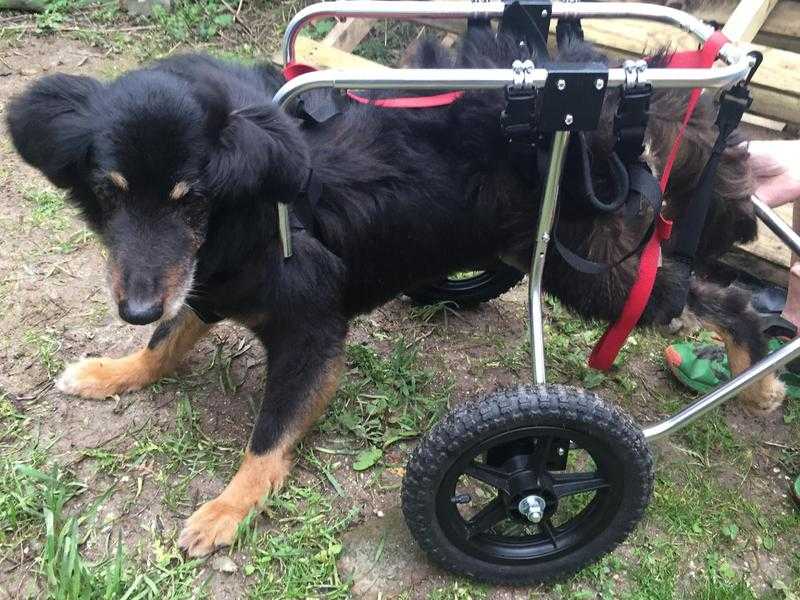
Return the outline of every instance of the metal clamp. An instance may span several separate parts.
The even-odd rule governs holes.
[[[627,89],[632,89],[643,85],[647,85],[646,74],[648,66],[646,61],[641,59],[636,60],[625,60],[622,67],[625,75],[624,87]]]

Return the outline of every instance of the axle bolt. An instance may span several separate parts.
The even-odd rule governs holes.
[[[598,78],[595,82],[595,86],[597,90],[601,90],[604,88],[604,84],[605,85],[603,80]]]
[[[565,454],[565,450],[563,447],[559,447],[557,451],[558,456],[564,456]]]
[[[547,10],[545,9],[541,11],[541,16],[542,18],[546,18],[548,15],[549,14]]]
[[[543,517],[546,504],[545,500],[541,497],[536,495],[530,495],[525,497],[519,502],[518,507],[519,512],[528,519],[531,523],[539,523]]]
[[[566,83],[564,79],[559,79],[557,82],[556,86],[558,90],[562,91],[566,88]]]
[[[574,119],[572,114],[567,114],[565,117],[564,121],[566,125],[570,125],[573,123]]]

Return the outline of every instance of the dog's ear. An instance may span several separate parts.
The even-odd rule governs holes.
[[[195,97],[205,113],[205,131],[208,138],[214,142],[218,141],[222,132],[230,122],[231,104],[227,93],[222,85],[214,80],[207,79],[193,83],[193,92]]]
[[[44,173],[51,182],[60,188],[72,188],[80,183],[80,168],[86,161],[90,151],[92,130],[91,99],[102,87],[101,83],[88,77],[57,74],[41,78],[22,94],[14,98],[8,105],[7,122],[13,143],[24,160]]]
[[[221,131],[209,164],[207,185],[217,197],[228,198],[256,197],[260,200],[291,202],[296,197],[307,177],[308,147],[298,128],[285,113],[272,104],[244,108],[230,114],[226,125]]]

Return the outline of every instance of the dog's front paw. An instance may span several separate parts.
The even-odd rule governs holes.
[[[207,555],[219,547],[231,545],[234,539],[239,524],[247,514],[241,507],[237,507],[221,498],[217,498],[204,504],[190,516],[179,536],[178,545],[190,556],[194,557]]]
[[[139,389],[150,383],[155,379],[135,354],[121,359],[101,358],[87,358],[68,366],[56,381],[56,388],[63,392],[87,398],[98,399],[104,399],[114,395]]]

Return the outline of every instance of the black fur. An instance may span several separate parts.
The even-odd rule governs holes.
[[[527,181],[512,167],[498,118],[504,106],[503,93],[468,92],[452,106],[426,110],[389,110],[355,104],[323,126],[305,129],[271,103],[271,95],[284,81],[271,67],[241,67],[199,55],[170,58],[107,83],[63,75],[42,78],[9,106],[8,119],[13,141],[24,159],[41,170],[54,184],[67,189],[109,247],[118,302],[133,295],[180,300],[194,269],[188,301],[200,311],[247,322],[268,349],[268,391],[250,443],[255,453],[272,449],[285,433],[313,411],[307,401],[329,364],[340,354],[349,318],[379,306],[400,292],[453,271],[490,264],[499,257],[523,269],[529,264],[541,186]],[[730,151],[723,160],[711,220],[704,235],[703,253],[718,253],[756,234],[744,151]],[[576,275],[551,251],[545,274],[545,287],[584,315],[612,319],[618,315],[636,272],[636,257],[603,276]],[[647,227],[647,220],[615,215],[560,219],[557,233],[568,246],[594,260],[613,261],[633,248]],[[667,210],[679,219],[714,137],[712,109],[706,97],[693,120],[667,196]],[[422,66],[507,67],[517,56],[513,40],[478,30],[467,36],[456,56],[426,42],[415,57]],[[294,230],[294,257],[283,260],[276,230],[276,203],[294,201],[311,167],[323,188],[315,214],[319,231]],[[763,341],[754,323],[736,318],[748,311],[746,300],[715,288],[711,295],[695,286],[689,301],[725,323],[757,359],[763,352]],[[661,166],[680,120],[687,95],[681,91],[655,94],[650,140],[657,169]],[[587,136],[595,158],[596,187],[605,185],[616,93],[610,90],[600,130]],[[644,321],[666,323],[676,311],[669,293],[676,277],[666,258]],[[563,51],[562,61],[606,60],[589,46],[580,44]],[[171,189],[179,181],[187,182],[191,190],[180,200],[170,200]],[[568,195],[575,166],[566,165],[563,204],[576,200]],[[121,172],[129,186],[125,191],[109,181],[108,172]]]

